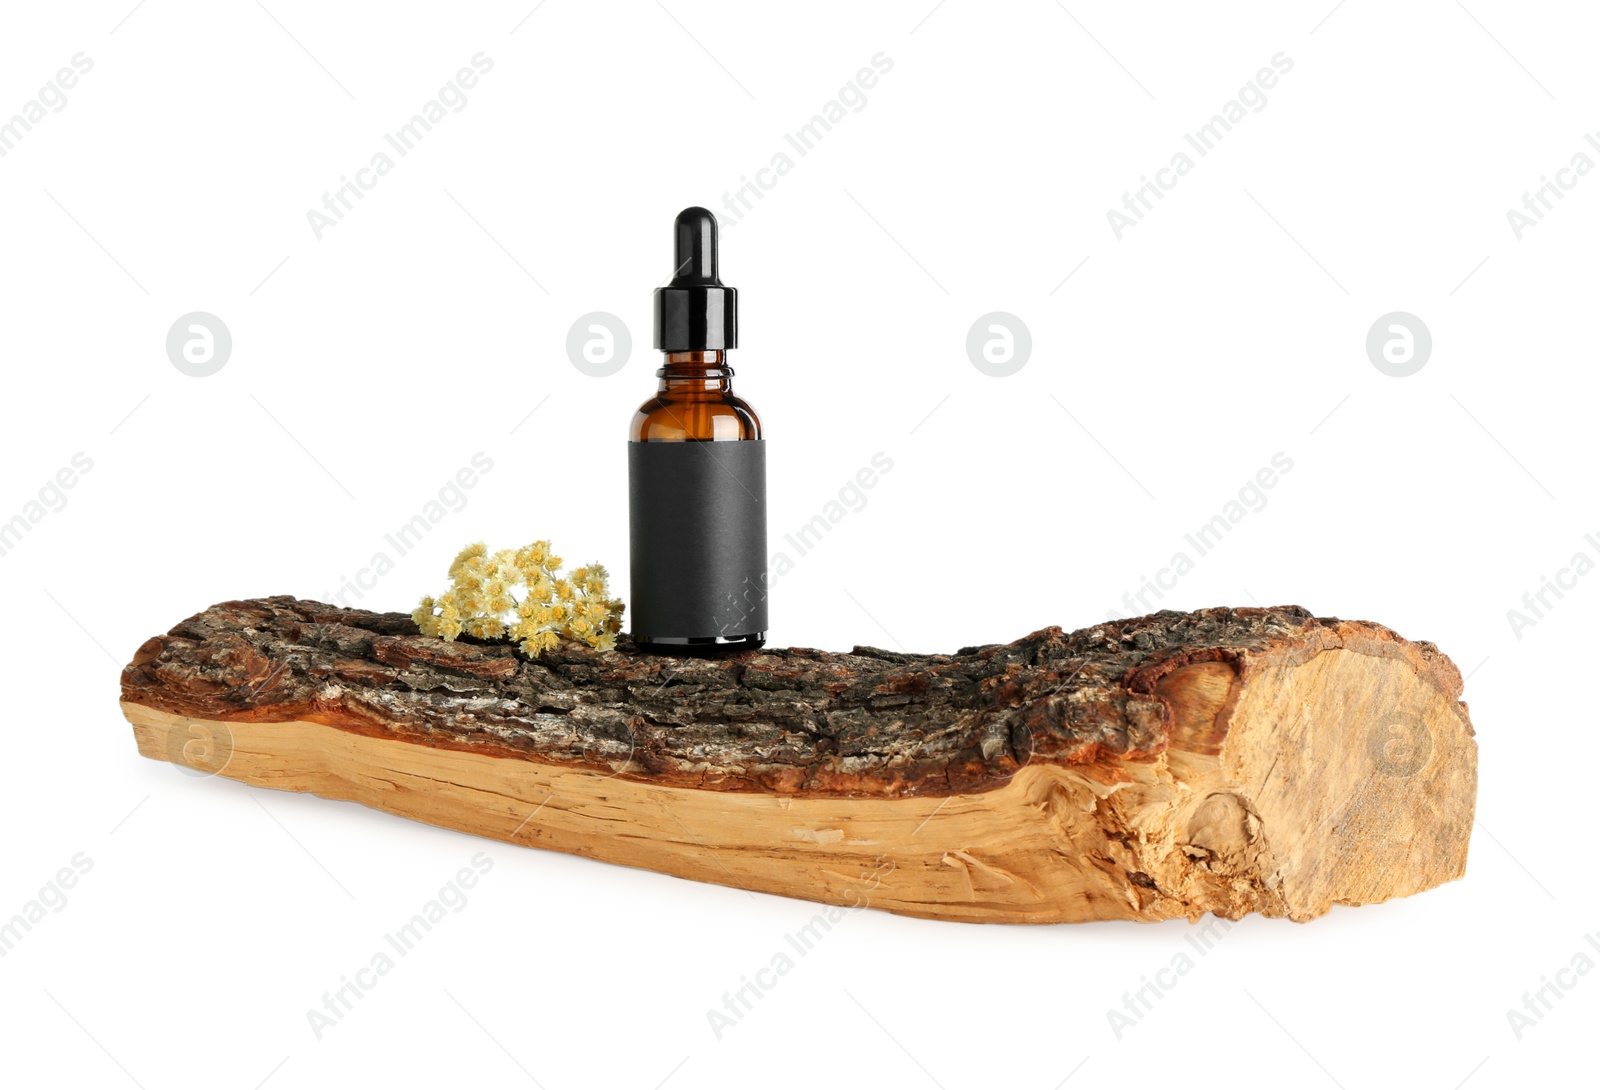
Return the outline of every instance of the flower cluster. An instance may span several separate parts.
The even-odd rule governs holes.
[[[424,597],[412,616],[423,634],[451,641],[463,633],[483,640],[510,636],[530,658],[557,647],[562,639],[580,642],[598,650],[613,650],[621,625],[624,603],[607,597],[607,571],[600,563],[579,567],[562,577],[559,573],[563,560],[553,554],[549,541],[539,541],[520,549],[507,549],[490,554],[482,542],[464,548],[448,570],[453,586],[439,598]]]

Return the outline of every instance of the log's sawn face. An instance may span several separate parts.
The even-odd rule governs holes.
[[[220,604],[146,643],[123,674],[124,708],[143,754],[256,784],[351,800],[442,826],[726,885],[947,920],[1045,922],[1261,913],[1308,920],[1337,903],[1361,904],[1420,891],[1462,875],[1475,796],[1476,753],[1455,667],[1430,644],[1411,643],[1376,625],[1315,618],[1296,608],[1169,613],[1068,633],[1049,628],[1013,643],[926,657],[859,648],[846,655],[791,648],[704,661],[567,650],[530,663],[506,647],[421,638],[408,618],[277,598]]]

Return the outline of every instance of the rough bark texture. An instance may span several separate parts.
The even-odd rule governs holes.
[[[1314,617],[1298,607],[1167,612],[1068,633],[1049,627],[1010,644],[968,648],[951,655],[771,650],[718,659],[678,659],[568,648],[531,662],[507,646],[421,637],[409,618],[277,597],[219,604],[144,644],[123,674],[124,705],[144,753],[256,783],[355,800],[445,826],[725,884],[948,919],[1038,922],[1259,912],[1309,919],[1336,903],[1363,903],[1424,889],[1462,874],[1475,794],[1476,755],[1455,666],[1431,644],[1407,642],[1380,625]]]

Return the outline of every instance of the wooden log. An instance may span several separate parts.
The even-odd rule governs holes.
[[[1377,624],[1314,617],[1300,607],[1165,612],[1066,633],[1052,626],[1011,643],[925,656],[858,647],[846,654],[794,648],[711,659],[668,658],[568,647],[531,662],[506,645],[422,637],[409,618],[280,597],[218,604],[144,644],[122,675],[124,707],[142,754],[263,786],[346,799],[443,827],[746,889],[947,920],[1037,923],[1262,914],[1307,921],[1340,904],[1366,904],[1427,889],[1463,875],[1476,794],[1476,749],[1456,667],[1430,643],[1409,642]]]

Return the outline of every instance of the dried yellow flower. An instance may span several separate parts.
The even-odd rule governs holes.
[[[435,619],[433,635],[445,640],[453,640],[462,633],[461,615],[459,607],[447,596],[442,602],[440,612]]]
[[[448,573],[453,579],[458,573],[465,565],[486,553],[486,546],[482,543],[477,543],[463,548],[452,564]]]
[[[490,554],[482,542],[463,548],[448,569],[453,584],[440,598],[424,597],[411,615],[422,634],[451,641],[463,633],[478,639],[511,638],[531,658],[557,648],[563,639],[582,643],[601,651],[614,650],[621,628],[624,605],[619,599],[606,598],[608,571],[598,562],[577,568],[564,578],[556,575],[563,563],[545,539],[519,549],[506,549]]]
[[[505,625],[499,620],[494,617],[485,615],[477,615],[466,620],[463,626],[465,632],[473,637],[483,639],[493,639],[502,636],[505,631]]]

